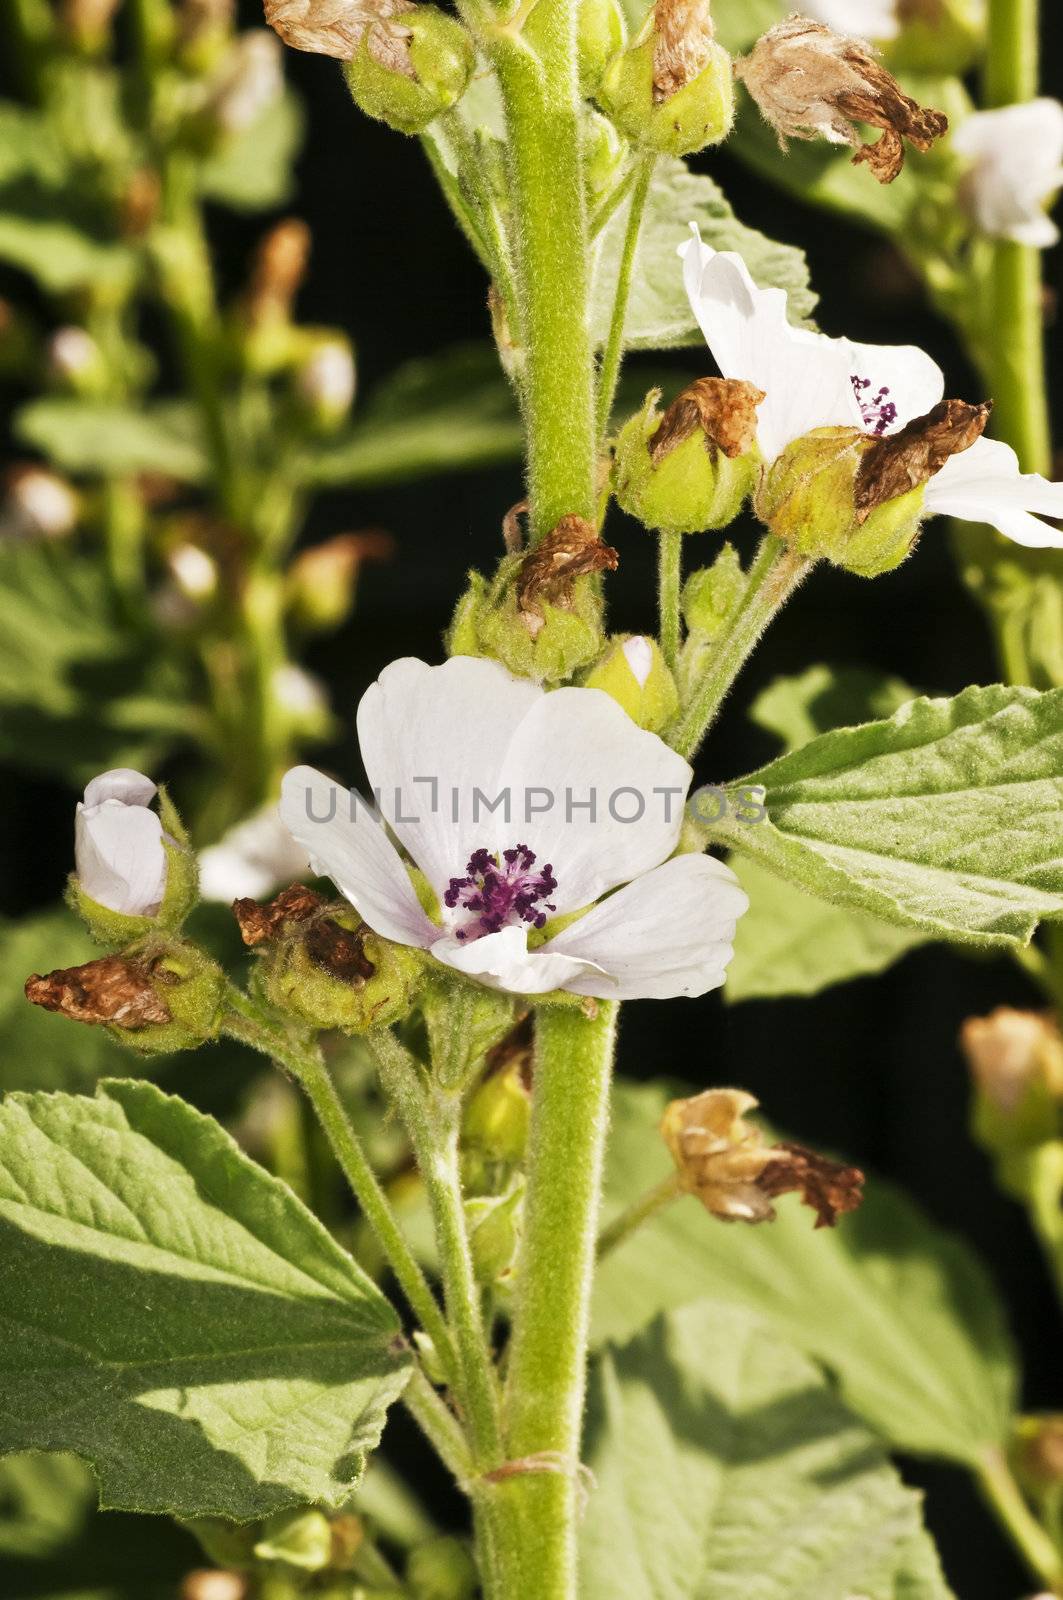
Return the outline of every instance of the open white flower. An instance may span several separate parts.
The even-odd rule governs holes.
[[[83,801],[78,803],[75,821],[75,868],[81,888],[93,900],[111,910],[133,916],[153,916],[159,909],[165,892],[168,866],[160,817],[149,807],[157,791],[154,781],[135,770],[122,768],[109,770],[93,779],[85,789]]]
[[[762,289],[754,283],[741,256],[706,246],[692,225],[692,239],[680,247],[687,293],[695,316],[723,376],[750,382],[766,392],[757,412],[757,443],[768,466],[795,440],[819,427],[852,427],[877,436],[892,434],[931,411],[944,397],[944,375],[932,358],[916,346],[866,345],[792,326],[787,319],[785,291],[777,288]],[[1063,519],[1063,485],[1034,474],[1021,474],[1015,453],[1002,443],[983,438],[953,457],[925,484],[925,511],[992,524],[1010,540],[1028,546],[1063,548],[1063,532],[1043,521],[1036,513]]]
[[[217,843],[202,850],[199,855],[199,886],[201,898],[207,901],[231,904],[234,899],[245,897],[260,900],[303,875],[308,869],[307,853],[294,840],[282,821],[276,803],[260,809],[227,831]]]
[[[749,903],[729,868],[713,858],[688,853],[670,860],[678,840],[692,768],[656,736],[637,727],[615,701],[598,689],[564,688],[549,693],[486,659],[459,656],[437,667],[409,658],[392,663],[362,698],[357,719],[362,757],[379,806],[439,903],[434,919],[423,908],[410,873],[377,816],[354,796],[308,766],[293,769],[284,780],[280,814],[319,872],[328,876],[378,935],[429,951],[436,959],[493,987],[530,995],[562,988],[579,995],[618,999],[701,994],[722,984],[737,919]]]
[[[825,25],[839,35],[852,35],[874,41],[883,41],[897,37],[899,26],[896,0],[803,0],[798,9],[802,15]]]
[[[1045,213],[1045,204],[1063,185],[1063,105],[1055,99],[1043,98],[970,115],[952,132],[952,150],[970,164],[961,184],[960,195],[980,231],[989,236],[1036,247],[1050,247],[1059,239],[1059,230]]]

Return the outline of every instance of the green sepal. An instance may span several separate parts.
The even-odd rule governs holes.
[[[680,697],[674,679],[655,640],[645,637],[645,643],[651,653],[651,666],[641,684],[631,666],[624,648],[636,636],[624,635],[613,640],[607,653],[584,680],[584,687],[599,689],[610,695],[639,727],[656,732],[667,726],[677,714]]]
[[[522,1175],[515,1174],[503,1194],[472,1196],[465,1201],[464,1207],[474,1271],[477,1280],[483,1287],[492,1287],[504,1280],[511,1280],[520,1244],[523,1214],[524,1180]]]
[[[513,1028],[516,1020],[516,1003],[513,996],[464,979],[437,974],[427,985],[419,1003],[428,1037],[434,1076],[444,1089],[453,1090],[461,1088],[493,1047],[501,1042]]]
[[[664,532],[690,534],[723,527],[735,520],[753,487],[759,460],[756,450],[731,459],[709,441],[699,428],[654,464],[648,444],[663,419],[657,409],[661,390],[651,390],[641,410],[626,422],[616,442],[613,470],[613,491],[622,508],[649,528]]]
[[[580,0],[577,16],[577,62],[580,92],[586,99],[593,97],[613,57],[624,48],[627,32],[624,12],[616,0]]]
[[[352,908],[330,903],[325,915],[344,929],[361,935],[362,950],[373,971],[369,976],[346,980],[332,974],[312,958],[305,939],[306,924],[295,924],[265,951],[259,971],[259,987],[269,1004],[315,1029],[337,1029],[351,1035],[396,1023],[410,1013],[425,976],[425,958],[419,950],[385,940],[367,927]]]
[[[528,619],[519,612],[515,588],[524,560],[523,553],[504,557],[493,580],[489,583],[479,572],[470,572],[468,588],[458,603],[447,639],[448,654],[486,656],[500,661],[513,675],[552,685],[568,681],[597,658],[604,647],[603,606],[598,583],[592,578],[578,578],[573,582],[571,607],[562,607],[545,600],[537,601],[542,618]]]
[[[626,138],[646,149],[677,157],[692,154],[708,145],[720,142],[729,132],[734,118],[734,95],[731,57],[718,43],[710,43],[707,63],[700,73],[679,90],[658,103],[653,92],[655,40],[651,14],[647,26],[633,45],[613,58],[595,95],[598,103]]]
[[[735,546],[726,541],[711,566],[693,571],[684,584],[681,597],[681,609],[689,632],[710,641],[718,636],[733,616],[747,588],[747,577]]]
[[[529,1134],[531,1105],[529,1090],[524,1080],[523,1062],[519,1053],[497,1071],[489,1072],[466,1102],[461,1131],[463,1179],[466,1191],[472,1194],[497,1193],[505,1184],[510,1173],[523,1162]]]
[[[173,1053],[194,1048],[218,1038],[223,1015],[227,980],[224,970],[207,954],[189,941],[167,938],[154,929],[145,938],[127,947],[124,953],[128,960],[149,969],[154,980],[152,985],[171,1013],[171,1020],[131,1029],[109,1024],[106,1031],[125,1046],[145,1055]]]
[[[351,60],[345,64],[344,71],[353,99],[362,111],[398,131],[413,135],[422,132],[436,117],[454,105],[464,94],[475,67],[475,49],[467,32],[458,21],[430,5],[422,4],[402,14],[401,28],[412,35],[409,44],[409,60],[416,76],[411,77],[381,64],[369,53],[373,29],[366,29]]]
[[[977,61],[985,43],[985,6],[977,0],[934,0],[934,5],[905,7],[902,25],[894,38],[885,43],[882,54],[892,72],[930,74],[939,79],[946,75],[962,78]]]
[[[179,1524],[195,1536],[205,1553],[217,1566],[231,1570],[252,1571],[255,1564],[254,1548],[258,1535],[259,1527],[257,1523],[236,1523],[220,1517],[181,1518]]]

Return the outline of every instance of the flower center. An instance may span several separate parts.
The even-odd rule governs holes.
[[[897,408],[895,403],[887,398],[891,392],[888,386],[883,386],[873,396],[870,392],[872,387],[872,379],[853,375],[850,380],[861,412],[865,428],[879,437],[897,420]]]
[[[496,856],[483,847],[475,851],[467,863],[465,876],[452,878],[444,895],[444,904],[451,910],[460,908],[473,914],[472,920],[456,931],[456,939],[463,941],[478,938],[524,922],[541,929],[555,906],[545,899],[558,887],[550,863],[535,870],[536,856],[525,844],[519,844]]]

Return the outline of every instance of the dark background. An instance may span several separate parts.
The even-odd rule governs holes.
[[[672,1074],[697,1085],[736,1083],[757,1093],[774,1123],[903,1183],[937,1221],[966,1235],[990,1265],[1007,1301],[1025,1362],[1027,1406],[1061,1409],[1059,1313],[1020,1208],[996,1194],[987,1163],[967,1135],[967,1084],[955,1042],[961,1020],[1001,1003],[1036,1004],[1036,995],[1006,960],[972,961],[934,947],[911,954],[884,976],[849,984],[813,999],[725,1007],[718,996],[672,1004],[641,1002],[625,1007],[620,1065],[630,1075]],[[416,144],[355,114],[333,63],[288,52],[288,68],[307,105],[309,125],[293,209],[312,226],[316,249],[299,310],[304,321],[344,326],[356,344],[363,393],[402,360],[489,335],[482,275],[445,211]],[[743,720],[751,695],[772,678],[822,660],[884,669],[936,694],[995,679],[993,656],[981,614],[959,585],[940,523],[931,524],[913,561],[871,584],[823,568],[777,622],[733,696],[700,768],[706,781],[738,775],[772,753],[770,741]],[[468,566],[488,566],[499,551],[499,518],[521,492],[516,468],[322,500],[312,513],[308,539],[366,525],[389,527],[399,541],[396,561],[367,571],[353,621],[310,656],[348,729],[348,740],[319,759],[354,773],[353,713],[360,691],[387,661],[406,652],[437,660],[442,632]],[[743,220],[807,249],[825,331],[881,342],[916,342],[931,350],[948,374],[947,392],[980,399],[980,390],[954,340],[890,249],[870,234],[787,201],[726,155],[712,155],[711,168]],[[69,866],[72,794],[0,772],[0,910],[14,913],[55,901]],[[999,1600],[1033,1588],[960,1471],[905,1461],[906,1476],[929,1489],[929,1517],[952,1584],[966,1600]],[[608,530],[623,559],[609,586],[613,623],[622,629],[652,627],[654,551],[645,533],[617,517]],[[213,218],[221,279],[239,281],[261,223]],[[1045,40],[1046,92],[1063,93],[1062,28],[1052,6],[1052,30]],[[1063,350],[1056,328],[1049,325],[1053,385],[1063,416]],[[675,358],[694,376],[708,368],[696,351]],[[1047,259],[1050,282],[1060,288],[1060,251]]]

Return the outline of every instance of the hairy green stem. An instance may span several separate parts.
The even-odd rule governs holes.
[[[459,1422],[418,1363],[403,1393],[403,1403],[435,1450],[440,1459],[460,1485],[470,1481],[474,1470],[465,1435]]]
[[[575,0],[539,0],[519,33],[512,24],[487,29],[485,40],[498,74],[505,108],[516,237],[516,262],[521,341],[526,353],[524,401],[528,435],[528,476],[531,542],[547,535],[566,514],[593,519],[595,450],[592,351],[588,323],[589,255],[581,138],[582,105],[576,76]]]
[[[714,643],[714,653],[711,662],[667,737],[679,754],[689,757],[694,753],[714,720],[725,697],[760,638],[765,628],[810,570],[811,563],[770,533],[763,539],[748,574],[746,591],[725,632]]]
[[[977,1481],[988,1503],[1026,1562],[1032,1574],[1055,1595],[1063,1595],[1063,1560],[1049,1535],[1030,1509],[1011,1471],[1003,1450],[991,1446],[984,1453],[976,1471]]]
[[[656,155],[650,154],[639,158],[624,236],[615,292],[612,316],[599,374],[597,417],[597,436],[601,440],[607,432],[612,412],[624,349],[624,334],[632,279],[645,207],[656,162]]]
[[[482,1320],[479,1290],[475,1280],[464,1215],[458,1164],[459,1097],[433,1092],[422,1081],[418,1064],[389,1029],[378,1029],[366,1036],[377,1062],[383,1087],[406,1125],[432,1213],[447,1311],[454,1337],[460,1381],[458,1390],[465,1412],[478,1471],[493,1469],[502,1457],[498,1399],[493,1367]]]
[[[597,1244],[597,1255],[599,1260],[626,1241],[644,1224],[683,1195],[678,1173],[673,1172],[619,1213],[600,1233]]]
[[[680,607],[683,534],[662,531],[658,535],[658,602],[660,645],[667,667],[674,673],[677,667],[680,645]]]
[[[505,1600],[572,1600],[576,1593],[576,1537],[579,1495],[578,1477],[590,1298],[617,1008],[614,1003],[600,1003],[593,1019],[574,1007],[543,1008],[537,1015],[532,1114],[525,1220],[506,1394],[507,1475],[496,1489],[518,1556]]]

